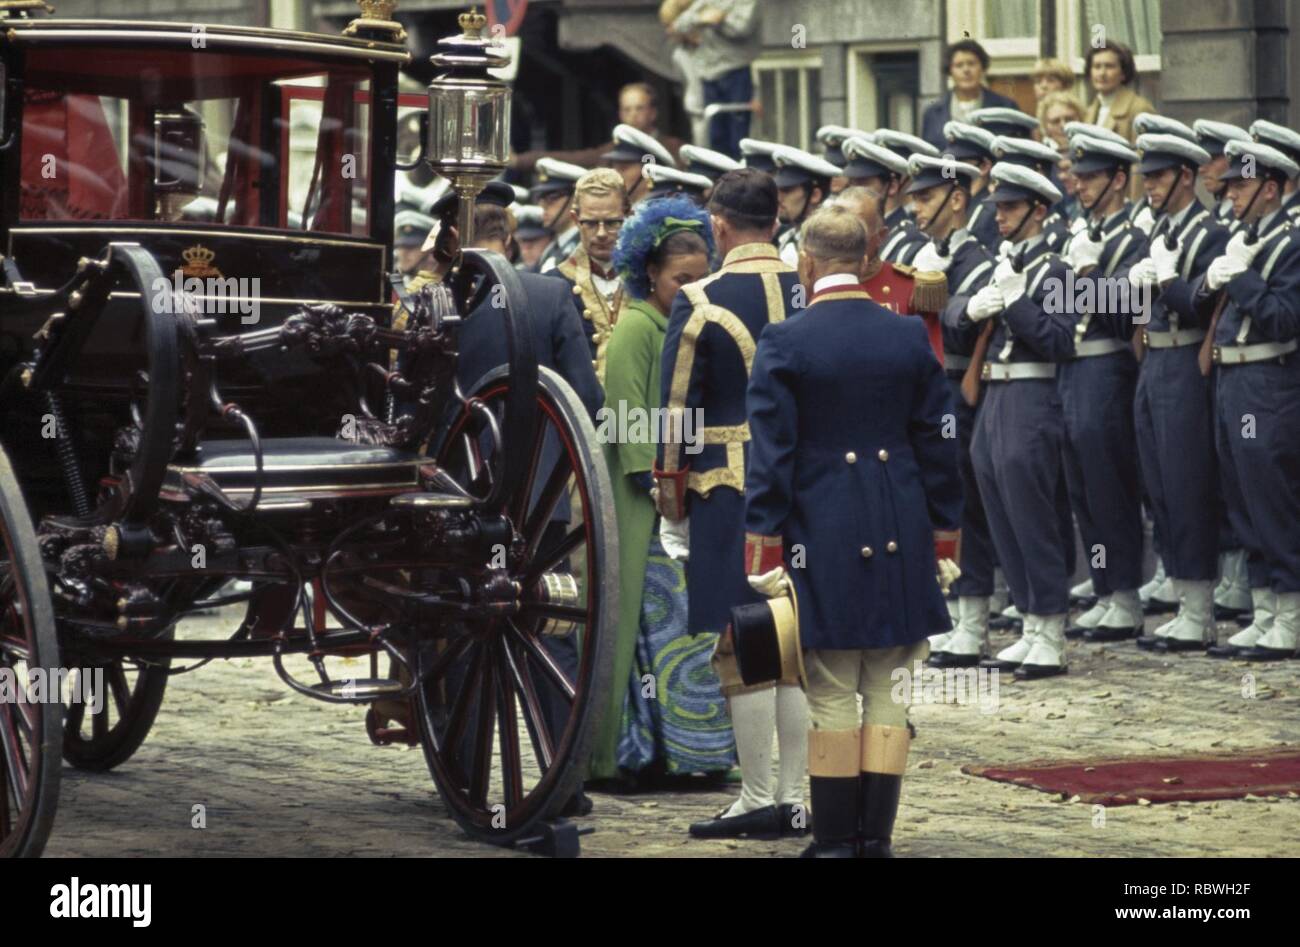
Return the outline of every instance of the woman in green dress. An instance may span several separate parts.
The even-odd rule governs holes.
[[[591,772],[593,779],[643,786],[662,775],[725,773],[734,764],[734,742],[724,700],[710,661],[716,635],[690,635],[686,630],[686,588],[683,562],[669,557],[659,539],[659,522],[650,491],[660,425],[661,356],[671,303],[682,285],[708,276],[714,247],[709,215],[684,196],[643,201],[623,227],[612,261],[632,301],[615,326],[607,350],[605,400],[597,432],[606,449],[619,525],[620,569],[620,609],[612,702],[601,722]]]

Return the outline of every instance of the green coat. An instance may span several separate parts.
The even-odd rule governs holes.
[[[660,407],[661,358],[668,318],[643,301],[633,299],[615,325],[606,351],[605,408],[597,431],[604,448],[612,483],[619,534],[620,601],[610,705],[601,716],[590,768],[590,778],[611,778],[618,774],[616,750],[621,730],[622,714],[640,628],[640,616],[649,545],[656,520],[655,506],[646,492],[630,480],[629,474],[652,471],[656,455],[655,436],[640,437],[641,432],[658,435],[649,424],[635,431],[637,443],[626,443],[618,426],[620,417],[636,418],[634,411],[643,412],[648,420],[657,417],[650,412]]]

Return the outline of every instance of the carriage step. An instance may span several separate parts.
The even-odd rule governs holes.
[[[309,685],[310,690],[332,698],[339,698],[361,702],[367,702],[400,694],[404,690],[404,686],[400,680],[385,678],[358,678],[333,680]]]
[[[558,858],[574,858],[580,855],[580,836],[594,833],[594,827],[579,828],[575,823],[563,818],[553,820],[543,821],[536,826],[537,834],[514,840],[513,847],[527,849],[534,854]]]

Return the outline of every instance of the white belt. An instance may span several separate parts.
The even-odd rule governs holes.
[[[1237,346],[1215,346],[1213,352],[1213,361],[1222,364],[1241,364],[1265,361],[1285,355],[1297,350],[1298,344],[1296,339],[1285,342],[1271,342]]]
[[[1055,363],[1018,362],[1005,364],[985,362],[983,369],[983,379],[987,381],[1008,381],[1034,379],[1055,379],[1057,367]]]
[[[971,357],[967,356],[950,353],[945,351],[943,355],[944,369],[965,369],[970,365]]]
[[[1176,331],[1144,331],[1145,344],[1149,347],[1155,349],[1182,347],[1200,343],[1206,335],[1206,331],[1202,329],[1184,329]]]
[[[1110,354],[1129,348],[1129,343],[1113,338],[1099,338],[1075,343],[1075,358],[1093,357]]]

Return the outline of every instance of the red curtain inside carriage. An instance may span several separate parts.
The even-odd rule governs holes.
[[[21,217],[25,219],[119,219],[127,216],[129,194],[125,175],[119,163],[117,147],[103,106],[98,96],[29,90],[25,97],[21,165]]]

